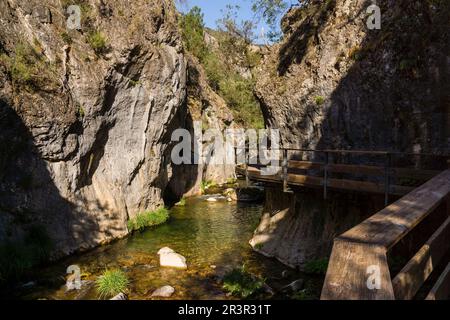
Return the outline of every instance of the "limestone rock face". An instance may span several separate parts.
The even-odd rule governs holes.
[[[88,248],[127,235],[126,220],[142,211],[154,209],[163,203],[163,193],[172,175],[170,155],[171,132],[180,125],[186,94],[186,64],[177,28],[176,13],[171,0],[133,1],[113,0],[103,1],[109,9],[93,0],[81,1],[81,30],[68,30],[65,2],[46,0],[5,0],[0,3],[0,124],[0,240],[20,238],[31,224],[44,225],[55,244],[58,254],[67,254],[76,250]],[[32,12],[44,12],[44,18]]]
[[[448,1],[432,4],[428,2],[396,1],[376,1],[382,9],[381,30],[369,30],[366,25],[368,16],[366,10],[371,2],[348,0],[314,1],[304,9],[294,7],[281,22],[285,33],[283,42],[272,47],[258,70],[256,93],[262,105],[264,115],[270,127],[280,129],[284,145],[310,149],[363,149],[443,153],[450,150],[450,56],[448,24],[450,13]]]
[[[201,124],[197,128],[197,132],[209,128],[215,137],[224,136],[225,130],[230,129],[237,128],[231,111],[222,97],[217,94],[209,85],[205,71],[196,57],[186,54],[188,68],[187,109],[184,120],[184,126],[194,137],[194,129],[195,123]],[[170,182],[170,188],[173,194],[180,196],[185,193],[187,196],[200,194],[201,190],[201,181],[212,181],[217,184],[221,184],[226,183],[228,179],[235,178],[235,170],[234,165],[223,164],[220,157],[215,153],[210,151],[214,142],[210,138],[208,142],[203,143],[203,154],[213,153],[209,163],[201,163],[197,165],[186,166],[186,165],[174,167],[174,174],[177,178]]]
[[[302,268],[310,261],[320,258],[326,258],[330,254],[334,238],[383,208],[384,204],[383,196],[374,197],[370,195],[346,194],[331,193],[328,201],[323,200],[323,194],[316,190],[306,190],[301,193],[287,194],[276,188],[267,188],[265,205],[260,224],[256,230],[250,244],[254,250],[266,256],[275,258],[287,265],[294,268]]]
[[[388,150],[404,152],[425,152],[444,154],[450,153],[450,35],[449,31],[450,5],[448,1],[432,4],[425,1],[376,1],[382,9],[381,30],[369,30],[366,25],[367,19],[366,8],[372,2],[348,0],[312,1],[308,7],[291,9],[281,23],[285,33],[283,41],[272,47],[258,70],[256,92],[262,106],[265,119],[269,126],[280,130],[283,145],[307,149],[322,149]],[[255,250],[293,266],[302,266],[310,260],[329,256],[334,238],[384,206],[378,199],[355,195],[355,200],[339,197],[326,201],[320,195],[296,194],[291,196],[275,190],[267,193],[265,213],[251,243]],[[417,165],[411,157],[402,164]],[[360,209],[353,206],[355,202],[360,204]]]

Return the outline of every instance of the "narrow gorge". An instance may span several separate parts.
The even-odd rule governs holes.
[[[131,299],[175,298],[180,299],[319,299],[335,238],[402,197],[386,189],[376,193],[327,189],[327,169],[312,167],[312,178],[326,176],[315,188],[288,184],[287,163],[294,160],[312,166],[317,163],[402,167],[443,172],[450,150],[450,5],[448,1],[377,0],[382,16],[381,29],[370,29],[367,25],[369,0],[312,0],[281,6],[280,38],[256,42],[249,23],[240,25],[232,10],[218,21],[215,29],[206,25],[200,8],[193,6],[184,11],[185,1],[159,0],[0,0],[0,244],[0,297],[31,299],[88,299],[111,298],[120,293]],[[249,181],[248,163],[174,163],[172,151],[179,141],[172,137],[180,129],[194,137],[198,133],[213,132],[215,136],[231,131],[250,130],[277,129],[285,163],[278,166],[280,181]],[[127,288],[119,292],[97,295],[104,270],[125,273]],[[82,289],[67,290],[67,266],[81,266]],[[187,270],[163,269],[158,251],[180,258]],[[414,179],[368,180],[375,184],[390,183],[414,189],[426,181]],[[334,174],[331,178],[364,180],[361,173],[347,172]],[[213,158],[220,154],[209,141],[204,141],[204,153]],[[198,144],[191,140],[192,154],[181,154],[190,159],[198,157]],[[345,153],[360,150],[378,152],[383,155]]]

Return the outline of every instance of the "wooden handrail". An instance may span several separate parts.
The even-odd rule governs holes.
[[[395,155],[418,156],[422,156],[444,158],[450,158],[450,154],[443,154],[423,153],[407,152],[375,150],[374,151],[368,150],[356,150],[322,149],[312,149],[289,147],[285,147],[274,149],[269,147],[268,150],[275,151],[282,151],[286,150],[290,151],[307,152],[328,153],[337,154],[351,154],[382,155]],[[234,146],[234,150],[244,150],[248,151],[253,150],[260,150],[259,148],[239,147]]]
[[[441,204],[448,201],[450,193],[450,168],[402,198],[335,239],[321,298],[326,299],[386,299],[390,300],[396,298],[395,294],[404,290],[399,288],[397,283],[395,293],[387,261],[387,252],[410,232],[422,221]],[[374,266],[379,272],[380,282],[380,288],[372,288],[367,285],[369,269]],[[448,230],[445,223],[427,243],[428,246],[442,237],[441,233]]]
[[[424,219],[441,203],[445,200],[450,191],[450,170],[446,170],[437,176],[397,201],[376,214],[372,216],[357,226],[338,237],[339,240],[363,243],[375,245],[380,245],[386,248],[387,250],[391,248]]]

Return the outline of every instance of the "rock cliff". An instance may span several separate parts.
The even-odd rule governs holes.
[[[182,127],[187,129],[194,138],[194,129],[195,123],[200,124],[199,131],[212,130],[218,134],[223,135],[226,129],[237,127],[232,113],[223,98],[216,93],[209,85],[207,76],[204,69],[197,58],[188,53],[186,55],[188,75],[187,86],[187,109],[182,123]],[[168,192],[176,197],[193,195],[197,195],[201,193],[201,183],[205,181],[210,181],[217,184],[224,184],[231,179],[236,178],[234,165],[220,164],[212,159],[209,164],[197,164],[176,166],[174,169],[174,174],[169,186]],[[213,146],[213,141],[205,141],[203,144],[203,153],[207,155],[209,148]],[[194,143],[191,148],[195,150]]]
[[[163,204],[163,193],[172,175],[170,155],[171,131],[180,125],[186,97],[186,62],[177,28],[176,13],[172,1],[160,0],[149,1],[91,0],[62,1],[38,0],[25,1],[6,0],[0,2],[0,50],[1,54],[0,79],[0,240],[20,238],[31,225],[44,225],[56,245],[58,254],[67,254],[76,250],[88,248],[127,235],[126,221],[140,212],[153,209]],[[72,2],[80,8],[80,28],[68,29],[67,22],[72,16],[69,6]]]
[[[283,41],[273,46],[261,65],[257,75],[256,93],[261,103],[266,122],[271,127],[280,129],[283,146],[311,149],[350,149],[425,152],[444,154],[450,152],[450,24],[450,6],[448,1],[376,1],[381,9],[381,30],[368,30],[366,23],[369,16],[365,11],[372,1],[332,0],[328,1],[310,1],[306,7],[291,9],[282,21],[282,28],[285,33]],[[353,208],[352,201],[336,194],[328,202],[313,193],[297,193],[293,195],[276,194],[277,190],[270,190],[264,216],[251,244],[258,251],[277,258],[292,266],[304,266],[308,260],[329,255],[334,236],[358,223],[384,205],[377,199],[369,199],[357,210],[342,212],[341,208]]]

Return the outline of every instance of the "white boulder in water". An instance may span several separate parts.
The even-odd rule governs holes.
[[[172,286],[167,285],[165,286],[160,288],[154,291],[151,296],[153,297],[157,297],[168,298],[172,296],[174,294],[175,290]]]
[[[181,269],[187,269],[186,258],[181,255],[177,253],[173,250],[167,247],[166,247],[164,248],[163,248],[158,251],[158,255],[160,256],[160,266],[165,267],[169,267]]]
[[[211,202],[215,202],[219,201],[215,198],[211,197],[212,198],[207,198],[207,200],[205,201]]]

